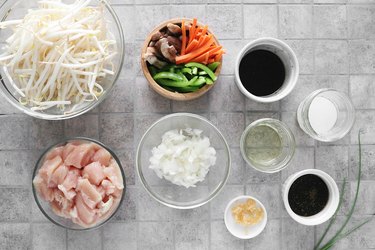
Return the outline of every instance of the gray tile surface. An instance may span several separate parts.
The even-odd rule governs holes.
[[[81,231],[68,231],[67,240],[67,242],[68,250],[84,250],[89,249],[91,250],[102,249],[102,230],[104,229],[96,229],[85,232],[85,231],[79,232]]]
[[[30,118],[13,108],[4,98],[0,97],[0,227],[0,250],[49,249],[106,249],[110,250],[187,249],[235,250],[252,249],[308,250],[313,248],[314,242],[321,235],[326,223],[315,228],[299,225],[288,216],[281,199],[281,186],[288,176],[298,171],[309,168],[321,169],[330,174],[340,187],[344,178],[348,180],[342,208],[333,229],[337,229],[344,220],[355,194],[358,162],[357,132],[361,128],[363,132],[362,183],[354,218],[348,223],[348,229],[375,214],[375,32],[375,0],[129,0],[111,0],[123,26],[125,38],[125,59],[120,77],[112,92],[100,106],[88,114],[66,121],[44,121]],[[176,210],[160,204],[148,195],[140,183],[135,170],[135,154],[140,138],[150,125],[163,116],[174,112],[191,112],[200,114],[210,119],[221,130],[231,147],[232,167],[228,182],[220,194],[208,204],[192,210]],[[42,151],[48,146],[64,138],[78,135],[97,138],[115,150],[121,160],[126,176],[127,188],[124,202],[110,223],[97,230],[85,232],[69,231],[58,227],[48,221],[34,202],[31,189],[31,175],[35,164]],[[167,18],[182,17],[197,17],[204,23],[208,24],[226,50],[221,75],[215,87],[207,94],[195,101],[185,103],[170,101],[160,96],[149,87],[140,68],[140,51],[146,35],[155,26]],[[269,104],[258,103],[245,98],[238,89],[234,81],[234,71],[237,54],[246,43],[262,36],[270,36],[282,38],[296,53],[300,66],[300,76],[295,90],[284,100]],[[336,88],[349,94],[356,109],[356,122],[349,135],[336,143],[319,143],[310,138],[300,129],[296,120],[296,110],[300,102],[312,91],[326,87]],[[279,173],[267,174],[259,172],[248,166],[242,159],[239,148],[239,139],[245,127],[253,121],[265,117],[279,118],[289,125],[295,136],[297,144],[295,155],[289,166]],[[249,240],[239,240],[228,233],[223,220],[223,213],[228,201],[241,194],[254,195],[262,201],[267,208],[269,219],[265,230],[256,238]],[[337,244],[335,249],[345,249],[366,250],[375,248],[375,219],[365,226]]]
[[[58,250],[62,250],[66,249],[66,237],[67,231],[64,229],[53,224],[49,223],[37,223],[32,225],[33,237],[33,245],[34,249],[47,250],[54,249]]]

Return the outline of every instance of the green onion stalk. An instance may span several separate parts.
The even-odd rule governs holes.
[[[346,179],[344,178],[341,190],[340,201],[335,213],[331,219],[323,234],[313,249],[318,250],[326,250],[330,249],[333,245],[350,234],[363,226],[372,220],[373,216],[354,227],[343,233],[343,231],[351,218],[354,212],[355,207],[357,202],[359,192],[361,176],[362,166],[362,155],[361,140],[360,136],[361,132],[359,131],[358,135],[359,151],[358,173],[356,191],[354,200],[350,210],[343,224],[332,238],[326,243],[321,247],[320,246],[323,240],[327,234],[329,230],[337,218],[337,214],[342,204],[343,200],[343,194],[345,190]]]

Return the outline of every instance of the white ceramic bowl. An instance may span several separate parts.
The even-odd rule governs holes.
[[[251,196],[247,196],[243,195],[244,196],[239,196],[230,201],[227,206],[225,210],[224,217],[225,224],[229,232],[234,236],[241,239],[248,239],[253,238],[260,234],[264,229],[266,225],[267,221],[267,212],[263,204],[257,199]],[[234,206],[238,203],[242,203],[246,202],[247,199],[252,199],[256,201],[257,205],[261,207],[262,208],[264,212],[264,216],[262,220],[258,224],[250,226],[244,226],[237,223],[236,223],[234,219],[231,211]]]
[[[336,183],[331,176],[324,172],[320,170],[316,169],[308,169],[301,171],[291,175],[284,183],[282,192],[284,205],[289,215],[296,221],[302,224],[310,226],[318,225],[323,223],[331,218],[334,214],[338,206],[339,202],[339,190]],[[329,196],[327,204],[323,210],[316,214],[308,217],[298,215],[292,211],[288,201],[288,193],[291,186],[296,179],[307,174],[313,174],[319,176],[326,184],[328,188]]]
[[[299,64],[296,56],[292,49],[284,42],[280,40],[274,38],[268,37],[257,39],[247,44],[240,52],[236,60],[235,69],[235,80],[238,87],[241,92],[247,97],[255,101],[265,103],[274,102],[282,99],[288,95],[294,88],[297,82],[299,74]],[[240,62],[245,55],[254,50],[260,50],[258,49],[267,50],[272,52],[278,56],[282,61],[285,67],[285,79],[283,85],[280,89],[273,93],[269,95],[265,96],[256,96],[247,91],[240,80],[239,71]]]

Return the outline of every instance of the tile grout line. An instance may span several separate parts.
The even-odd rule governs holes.
[[[279,242],[279,246],[282,250],[283,246],[282,244],[283,230],[282,211],[283,211],[282,208],[283,204],[281,204],[280,208],[278,212],[280,220],[279,228],[280,232]],[[281,38],[280,23],[280,0],[277,0],[277,35],[279,39]],[[282,179],[282,175],[280,171],[280,180],[278,183],[279,185],[280,201],[278,201],[282,203],[282,189],[283,184]],[[282,120],[282,101],[279,101],[278,104],[278,117],[281,122]]]
[[[98,140],[101,141],[101,126],[102,128],[101,119],[102,121],[101,116],[102,114],[100,105],[96,107],[98,109],[97,113],[98,131]],[[100,237],[101,239],[100,244],[100,248],[103,250],[104,248],[104,227],[102,227],[98,230],[100,230]],[[68,241],[68,235],[67,237],[67,243]],[[67,245],[67,250],[68,250],[68,246]],[[64,128],[65,130],[65,125]]]
[[[350,50],[349,30],[348,11],[348,7],[347,3],[345,4],[346,28],[347,48],[347,58],[348,66],[347,68],[348,80],[347,84],[348,88],[348,93],[350,100],[352,97],[350,80],[351,74],[351,69]],[[351,131],[349,131],[348,136],[349,136],[348,141],[348,150],[347,157],[348,155],[347,172],[347,179],[350,184],[350,170],[349,172],[350,167],[350,163],[351,147]]]
[[[136,167],[137,169],[136,160],[136,155],[137,149],[135,131],[136,114],[139,114],[135,112],[136,107],[135,106],[135,102],[136,98],[134,96],[133,98],[133,112],[131,118],[132,116],[133,123],[132,121],[133,127],[133,147],[132,147],[134,158],[133,162],[134,178],[134,188],[137,194],[137,198],[135,202],[136,209],[135,210],[135,218],[134,222],[136,223],[136,229],[135,227],[136,233],[136,244],[136,249],[140,248],[138,243],[139,241],[140,223],[139,217],[140,199],[138,198],[140,195],[140,190],[139,186],[143,185],[139,182],[139,177]],[[138,76],[135,76],[135,79],[134,81],[135,83]],[[131,5],[135,8],[136,8],[136,4]],[[137,91],[135,89],[134,94],[135,96],[137,92]]]
[[[313,54],[313,81],[315,82],[317,78],[316,67],[316,28],[315,24],[314,26],[316,17],[315,14],[315,7],[314,0],[312,0],[311,6],[312,10],[312,15],[311,19],[312,27],[312,34]],[[317,168],[316,163],[316,156],[318,144],[316,140],[314,140],[314,145],[313,160],[313,164],[315,170]],[[317,226],[314,226],[314,231],[313,229],[314,234],[313,241],[313,246],[315,246],[317,239]]]
[[[211,202],[209,202],[208,207],[208,221],[209,219],[208,226],[208,240],[207,245],[208,243],[208,249],[211,250],[212,250],[211,239],[212,237],[211,222],[212,217],[211,212]],[[207,95],[208,103],[208,115],[211,119],[211,109],[212,111],[211,104],[211,99],[209,94]],[[208,4],[206,0],[205,5],[204,14],[206,20],[208,15],[207,12],[208,8]],[[208,179],[208,185],[209,183],[209,177]],[[175,244],[175,248],[176,250],[176,246]],[[174,235],[175,237],[175,232]]]

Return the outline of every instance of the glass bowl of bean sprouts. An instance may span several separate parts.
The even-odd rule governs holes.
[[[0,6],[0,92],[11,104],[26,114],[37,118],[51,120],[61,120],[75,117],[87,112],[95,107],[106,98],[119,76],[124,61],[124,37],[120,22],[115,12],[106,0],[7,0]]]

